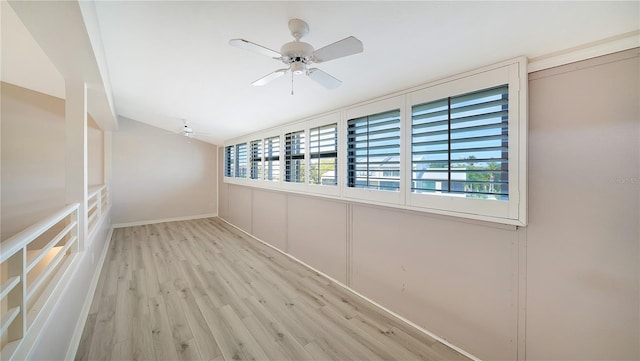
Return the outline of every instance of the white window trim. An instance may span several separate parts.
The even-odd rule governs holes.
[[[521,57],[422,85],[410,89],[311,118],[226,141],[223,148],[229,145],[246,142],[248,148],[252,140],[269,138],[279,134],[280,140],[280,179],[276,181],[224,177],[224,182],[260,188],[279,190],[295,193],[317,195],[339,200],[383,206],[518,226],[525,226],[527,222],[527,99],[527,58]],[[486,200],[424,193],[411,193],[411,109],[412,105],[505,84],[509,83],[509,201]],[[400,182],[400,192],[347,188],[346,166],[347,156],[347,119],[388,111],[399,108],[401,113]],[[309,129],[333,123],[338,123],[338,186],[309,184]],[[305,183],[284,182],[285,133],[305,130]]]

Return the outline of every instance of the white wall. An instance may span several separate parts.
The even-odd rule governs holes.
[[[492,224],[314,197],[220,183],[220,216],[248,232],[341,281],[350,287],[484,360],[640,360],[640,270],[640,106],[639,48],[629,51],[530,74],[529,226],[517,230]]]
[[[2,240],[6,239],[59,209],[65,205],[65,110],[64,100],[7,83],[1,81],[1,105],[0,116],[2,157],[1,188],[2,210],[1,226]]]
[[[213,145],[178,135],[129,119],[120,117],[119,130],[113,133],[112,146],[112,164],[113,170],[111,191],[113,199],[113,224],[121,224],[213,214],[217,213],[217,147]]]

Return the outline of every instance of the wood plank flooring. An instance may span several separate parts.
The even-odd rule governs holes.
[[[465,356],[394,318],[318,274],[259,242],[216,218],[167,223],[115,229],[75,360],[292,360],[469,360]]]

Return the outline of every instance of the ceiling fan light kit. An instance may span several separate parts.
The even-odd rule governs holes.
[[[264,55],[283,62],[288,68],[277,70],[253,82],[253,86],[262,86],[277,78],[282,76],[289,72],[293,75],[305,75],[328,89],[335,89],[341,84],[340,80],[317,68],[307,68],[308,64],[319,63],[363,52],[362,42],[355,37],[351,36],[316,50],[309,44],[299,40],[309,33],[309,25],[301,19],[290,19],[289,24],[289,29],[295,40],[287,43],[282,46],[279,53],[273,50],[243,39],[233,39],[229,41],[230,45]]]

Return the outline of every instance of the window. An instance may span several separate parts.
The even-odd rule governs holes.
[[[507,200],[509,195],[508,160],[509,155],[508,148],[508,86],[505,85],[412,106],[412,129],[412,175],[411,190],[415,193],[445,193],[472,198]]]
[[[305,180],[304,174],[305,172],[304,168],[305,146],[305,135],[303,130],[285,134],[285,182],[303,183]]]
[[[235,176],[237,178],[247,178],[247,143],[241,143],[236,145],[236,158],[235,171],[236,169]]]
[[[263,179],[262,148],[262,140],[255,140],[250,142],[250,179]]]
[[[225,159],[224,168],[224,176],[227,177],[233,177],[234,175],[235,157],[235,147],[233,146],[226,146],[224,152],[224,161]]]
[[[394,191],[399,191],[400,187],[400,109],[348,120],[347,124],[348,136],[347,150],[348,154],[347,167],[347,187]]]
[[[299,121],[244,138],[235,139],[225,149],[224,182],[323,196],[355,202],[519,226],[527,225],[527,58],[521,57],[436,81],[398,93],[351,106],[303,121]],[[263,181],[247,182],[237,177],[246,177]]]
[[[527,127],[526,108],[527,90],[526,60],[521,59],[470,73],[411,93],[410,103],[411,151],[409,176],[406,183],[409,189],[404,198],[407,205],[440,213],[520,225],[526,225],[526,135]]]
[[[279,136],[275,136],[264,140],[264,179],[274,181],[280,180],[280,169],[279,165],[280,147],[280,140]]]
[[[330,185],[337,185],[337,150],[338,128],[336,123],[310,129],[309,133],[310,163],[310,178],[309,183],[313,184]]]

